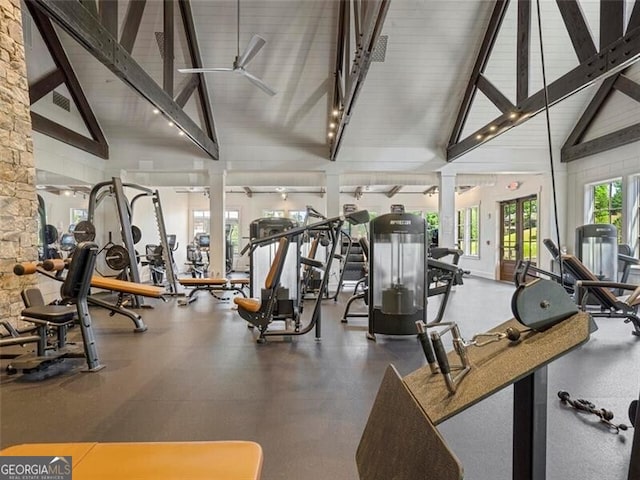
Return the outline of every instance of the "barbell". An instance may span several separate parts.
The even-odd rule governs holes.
[[[96,230],[94,225],[88,220],[85,220],[78,223],[73,231],[73,234],[76,241],[78,243],[86,241],[94,241],[96,236]],[[142,233],[139,227],[132,225],[131,228],[133,243],[135,244],[139,243],[142,237]]]
[[[110,269],[117,271],[122,270],[130,265],[130,258],[129,253],[125,247],[120,245],[114,245],[105,250],[105,262]],[[136,252],[136,261],[143,257],[155,260],[162,257],[162,247],[157,245],[151,254],[151,252],[146,255],[141,255]]]

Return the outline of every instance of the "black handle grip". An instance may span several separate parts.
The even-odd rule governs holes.
[[[437,361],[442,374],[450,374],[450,367],[445,349],[443,343],[439,334],[434,332],[431,336],[431,340]]]
[[[426,332],[418,333],[418,338],[420,342],[427,361],[429,365],[435,364],[436,360],[432,344],[427,333]]]

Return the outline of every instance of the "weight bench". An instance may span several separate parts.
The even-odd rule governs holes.
[[[116,292],[120,294],[124,294],[157,298],[166,301],[164,295],[166,292],[165,288],[132,282],[106,277],[93,276],[91,279],[91,287]],[[147,326],[140,315],[124,307],[122,297],[119,298],[117,303],[113,304],[90,295],[87,300],[90,304],[102,307],[110,311],[110,315],[121,314],[131,319],[135,325],[134,332],[140,333],[147,330]]]
[[[232,291],[240,294],[245,298],[244,288],[248,286],[251,281],[247,278],[179,278],[178,281],[181,285],[187,288],[194,287],[185,298],[178,300],[178,304],[182,306],[188,305],[196,300],[196,294],[202,291],[207,291],[217,299],[226,301],[226,298],[218,296],[213,292],[223,292]]]
[[[572,255],[564,254],[562,258],[564,268],[576,278],[576,301],[580,306],[582,310],[586,310],[587,293],[591,294],[590,298],[594,299],[599,303],[600,311],[589,311],[593,317],[624,318],[625,323],[631,322],[634,328],[633,335],[640,336],[640,318],[638,311],[640,304],[640,286],[631,284],[599,280],[578,258]],[[627,297],[617,297],[610,289],[624,290],[633,292]],[[585,291],[585,295],[581,295],[581,290]]]
[[[90,279],[94,268],[98,248],[96,244],[91,242],[83,242],[78,245],[70,262],[67,274],[62,283],[60,291],[61,298],[60,305],[45,305],[41,295],[27,290],[22,297],[27,307],[21,313],[23,319],[40,326],[39,333],[38,347],[35,355],[28,355],[15,359],[8,368],[13,372],[20,370],[27,372],[36,370],[50,363],[56,358],[61,358],[65,356],[81,356],[85,358],[87,365],[87,371],[97,371],[103,368],[99,361],[88,305],[88,298]],[[80,326],[83,346],[83,353],[65,348],[65,328],[77,319]],[[47,322],[58,327],[58,352],[49,354],[46,347],[46,339]],[[17,276],[35,273],[38,269],[38,264],[32,262],[15,265],[13,271]]]
[[[229,480],[260,480],[263,457],[261,445],[247,441],[204,441],[202,442],[173,442],[75,443],[23,444],[6,448],[0,451],[0,456],[44,456],[71,457],[71,469],[74,480],[108,480],[129,478],[139,480],[173,480],[177,479],[204,480],[222,479]]]

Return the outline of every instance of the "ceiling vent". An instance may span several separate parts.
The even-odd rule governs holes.
[[[70,113],[70,99],[64,95],[61,94],[54,90],[53,93],[53,104],[54,104]]]
[[[388,35],[381,35],[378,40],[374,49],[371,55],[371,62],[384,62],[386,57]]]
[[[164,59],[165,54],[164,49],[164,32],[155,32],[155,36],[158,46],[160,53],[162,59]]]

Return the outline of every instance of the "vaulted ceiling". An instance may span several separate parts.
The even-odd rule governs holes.
[[[276,177],[283,172],[322,172],[346,174],[376,172],[428,175],[442,168],[464,173],[544,170],[549,163],[542,153],[546,150],[546,125],[541,114],[450,164],[446,163],[446,147],[496,2],[479,0],[391,0],[381,32],[387,45],[383,61],[372,61],[345,130],[337,161],[329,161],[331,127],[341,2],[337,0],[191,0],[190,5],[202,66],[231,67],[239,46],[241,52],[255,33],[268,40],[247,68],[278,92],[271,97],[239,75],[229,73],[204,75],[213,115],[219,160],[214,160],[187,138],[149,103],[82,47],[62,29],[55,26],[73,68],[110,146],[109,160],[90,157],[110,171],[145,175],[152,182],[160,173],[180,184],[199,184],[211,168]],[[146,4],[130,55],[157,84],[163,87],[163,31],[163,1],[137,2]],[[484,74],[515,105],[517,14],[517,0],[510,2]],[[552,82],[580,63],[555,1],[541,1],[547,82]],[[596,83],[551,108],[552,141],[558,152],[600,83]],[[178,97],[194,75],[177,73],[177,68],[193,66],[178,5],[174,8],[173,98]],[[56,68],[34,26],[27,41],[27,64],[30,85]],[[467,136],[502,113],[488,97],[478,92],[462,133]],[[53,117],[68,127],[87,133],[73,105],[68,113],[53,105],[49,94],[33,105],[33,111]],[[536,10],[531,14],[530,93],[542,87]],[[579,5],[597,46],[599,39],[600,1],[578,0]],[[203,111],[194,93],[184,105],[184,110],[203,130]],[[118,39],[122,36],[133,1],[119,0],[117,4]],[[625,23],[630,17],[633,2],[626,2]],[[640,117],[637,103],[628,115]],[[68,90],[62,85],[56,91],[69,96]],[[398,185],[391,176],[383,185]]]

